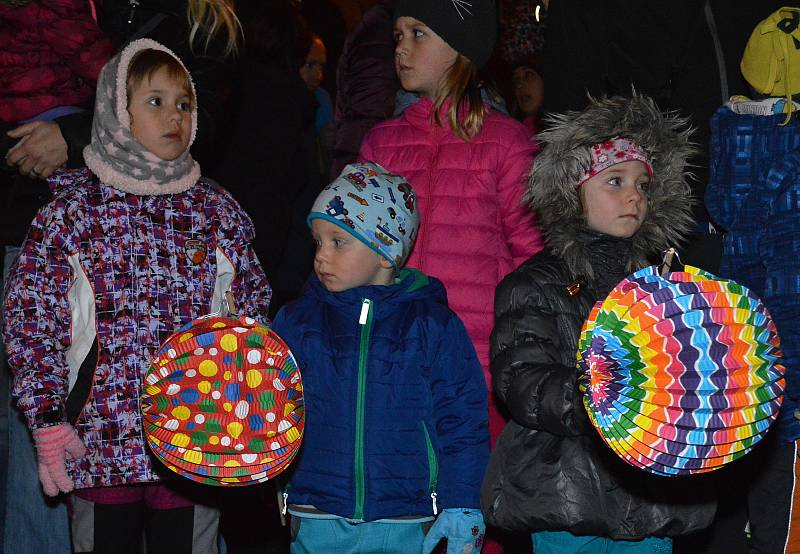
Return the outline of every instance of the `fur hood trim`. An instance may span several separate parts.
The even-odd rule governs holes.
[[[687,120],[672,112],[662,113],[652,99],[633,91],[632,97],[590,98],[590,104],[584,111],[550,115],[543,131],[537,137],[543,148],[536,158],[530,175],[525,200],[536,213],[549,248],[566,262],[573,274],[594,277],[585,241],[579,240],[581,233],[588,230],[576,186],[580,169],[588,170],[591,161],[590,150],[592,145],[617,137],[627,137],[645,150],[653,166],[654,173],[650,185],[647,217],[632,239],[632,248],[627,270],[631,272],[650,263],[649,258],[681,242],[693,225],[691,213],[692,200],[687,171],[689,159],[697,152],[689,138],[692,131]]]

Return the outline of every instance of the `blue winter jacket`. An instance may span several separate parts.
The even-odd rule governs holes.
[[[710,178],[705,199],[707,208],[715,222],[725,228],[725,246],[720,275],[734,279],[754,291],[767,306],[778,328],[783,352],[782,362],[786,369],[786,390],[777,428],[781,442],[786,443],[800,438],[800,356],[800,232],[800,124],[796,118],[783,127],[784,115],[764,116],[737,114],[727,107],[721,107],[712,119]]]
[[[285,339],[297,359],[302,375],[307,416],[303,446],[294,465],[288,492],[288,503],[311,506],[337,516],[367,521],[400,516],[429,515],[448,507],[479,508],[480,485],[488,458],[487,390],[477,356],[461,321],[448,307],[442,282],[414,270],[403,270],[394,286],[364,286],[337,293],[328,292],[313,274],[299,299],[280,310],[272,328]]]

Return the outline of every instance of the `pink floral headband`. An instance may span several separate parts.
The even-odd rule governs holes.
[[[601,143],[595,144],[591,147],[591,164],[588,170],[580,169],[578,181],[576,188],[580,187],[583,183],[590,179],[604,170],[614,165],[629,161],[640,161],[646,166],[649,176],[652,177],[653,173],[652,165],[645,151],[636,144],[628,139],[616,137],[608,140]]]

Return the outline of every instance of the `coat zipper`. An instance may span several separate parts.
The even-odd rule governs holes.
[[[365,488],[364,463],[364,416],[365,408],[366,376],[370,335],[373,321],[373,312],[374,308],[373,301],[365,298],[362,303],[359,319],[359,325],[361,326],[360,337],[356,410],[355,453],[355,504],[354,519],[363,520],[364,510]]]
[[[134,18],[136,10],[139,6],[141,1],[137,0],[129,0],[130,9],[128,17],[127,22],[130,26]]]

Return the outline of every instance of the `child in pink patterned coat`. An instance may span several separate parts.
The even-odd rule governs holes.
[[[251,221],[227,192],[200,176],[200,169],[189,153],[197,122],[194,88],[186,68],[173,53],[151,39],[135,40],[105,66],[99,78],[91,144],[83,151],[88,170],[58,176],[50,182],[60,189],[53,201],[38,212],[9,281],[5,301],[5,343],[15,375],[13,393],[33,432],[43,490],[50,495],[72,491],[72,527],[75,552],[117,551],[123,544],[135,551],[145,529],[148,542],[166,551],[216,552],[217,511],[195,503],[191,484],[161,481],[167,471],[156,465],[146,446],[139,402],[143,376],[160,343],[183,324],[219,308],[224,291],[233,290],[243,314],[264,320],[272,291],[249,243],[254,236]],[[157,510],[157,518],[145,515]]]

